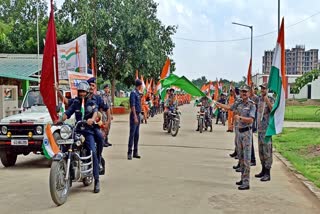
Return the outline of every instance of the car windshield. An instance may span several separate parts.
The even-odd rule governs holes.
[[[30,90],[32,91],[28,91],[26,95],[25,101],[23,105],[23,108],[31,108],[33,106],[44,106],[45,104],[43,103],[43,99],[41,95],[39,90]]]

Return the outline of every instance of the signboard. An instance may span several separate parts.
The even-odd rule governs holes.
[[[59,79],[68,79],[68,71],[72,71],[80,73],[87,74],[87,39],[86,34],[84,34],[71,42],[63,45],[57,45],[58,63]]]
[[[77,87],[80,82],[86,81],[93,76],[89,74],[75,72],[69,71],[68,72],[68,76],[70,87],[71,93],[71,97],[74,98],[77,96]]]

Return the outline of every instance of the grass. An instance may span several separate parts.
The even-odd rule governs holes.
[[[320,122],[320,113],[319,115],[315,115],[316,110],[320,109],[320,107],[318,106],[286,106],[285,115],[285,120],[295,121],[314,122]]]
[[[311,181],[315,183],[316,186],[320,187],[320,132],[320,128],[286,128],[283,133],[273,138],[273,144],[278,152],[286,158],[295,168],[298,171]]]
[[[115,97],[114,100],[114,104],[115,102],[114,106],[123,106],[127,108],[129,108],[129,97]]]

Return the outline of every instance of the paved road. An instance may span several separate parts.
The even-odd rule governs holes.
[[[320,207],[319,202],[295,177],[291,175],[281,162],[276,159],[272,172],[272,181],[268,183],[262,183],[252,177],[251,190],[243,192],[239,191],[234,183],[239,180],[239,174],[235,173],[231,168],[235,161],[227,156],[232,152],[233,144],[233,134],[227,133],[222,125],[215,126],[213,133],[206,132],[202,134],[195,132],[195,115],[196,109],[190,105],[182,107],[182,126],[181,131],[175,139],[161,131],[162,122],[161,115],[154,118],[146,125],[141,125],[141,142],[140,153],[144,159],[128,161],[126,157],[128,130],[127,116],[118,116],[113,123],[111,141],[114,146],[104,151],[104,155],[107,159],[108,175],[102,178],[102,190],[100,194],[92,194],[93,187],[83,187],[80,183],[73,186],[67,203],[60,207],[56,207],[51,200],[48,185],[49,169],[45,160],[38,156],[19,157],[17,165],[12,168],[4,168],[0,164],[0,213],[93,213],[130,214],[135,213],[144,214],[157,213],[176,214],[243,213],[319,213]],[[257,173],[261,167],[254,167],[252,174]]]

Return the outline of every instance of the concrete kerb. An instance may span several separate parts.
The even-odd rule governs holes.
[[[278,152],[274,150],[274,154],[287,168],[290,172],[294,174],[294,176],[300,180],[304,185],[304,186],[312,192],[317,198],[320,202],[320,188],[319,188],[313,183],[306,178],[294,168],[292,164]]]

